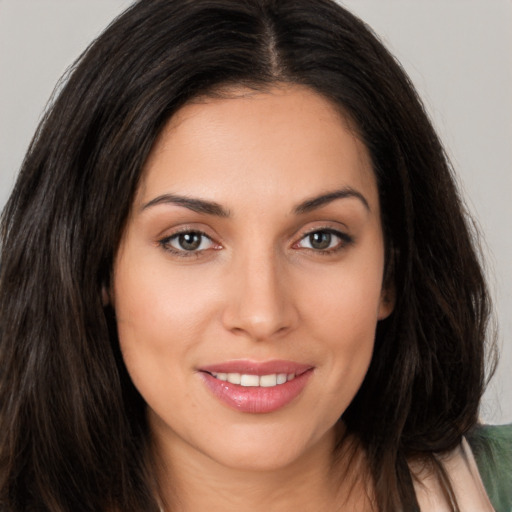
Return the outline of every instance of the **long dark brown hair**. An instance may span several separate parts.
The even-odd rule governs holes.
[[[377,510],[388,512],[419,510],[407,461],[417,457],[436,466],[434,454],[453,449],[475,424],[485,381],[484,354],[489,303],[471,227],[458,194],[447,158],[416,94],[403,70],[364,23],[330,0],[140,0],[119,17],[80,57],[44,118],[30,146],[16,184],[2,216],[0,284],[0,508],[5,511],[98,512],[156,512],[158,508],[146,455],[148,435],[143,400],[130,382],[120,354],[112,309],[102,303],[102,291],[110,282],[113,261],[145,160],[165,122],[191,98],[211,93],[228,84],[262,89],[281,82],[305,85],[333,101],[351,119],[371,155],[379,188],[387,255],[386,274],[396,293],[395,311],[378,325],[373,360],[363,385],[342,418],[348,431],[358,437],[368,456]]]

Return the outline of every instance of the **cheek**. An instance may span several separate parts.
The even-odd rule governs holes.
[[[328,409],[325,403],[332,405],[332,418],[337,419],[349,405],[363,381],[372,358],[375,336],[375,331],[378,320],[381,297],[381,289],[382,273],[379,265],[358,265],[347,266],[322,278],[318,275],[314,286],[310,285],[302,301],[310,305],[301,309],[308,312],[306,321],[319,344],[324,349],[324,364],[321,368],[321,378],[325,384],[324,409]]]
[[[308,291],[303,296],[304,305],[302,309],[308,312],[309,320],[317,325],[336,346],[346,344],[348,349],[352,343],[358,345],[357,340],[363,341],[368,338],[372,340],[379,314],[381,301],[382,265],[374,264],[365,265],[363,261],[356,261],[357,264],[340,265],[339,269],[332,270],[316,276],[314,280],[304,281],[302,288]]]
[[[162,265],[157,262],[146,262],[144,267],[137,269],[137,265],[119,265],[115,280],[115,307],[121,344],[136,341],[140,343],[151,344],[164,350],[174,348],[173,340],[179,338],[183,341],[187,340],[209,314],[213,297],[212,290],[201,277],[199,272],[170,272],[171,265]]]
[[[183,400],[187,399],[188,384],[186,380],[187,370],[194,367],[193,354],[202,337],[201,333],[207,320],[211,315],[211,290],[203,284],[203,280],[195,271],[176,273],[171,273],[170,266],[154,260],[141,262],[138,258],[133,257],[129,259],[119,259],[114,278],[115,309],[120,346],[127,369],[136,387],[148,403],[160,400],[161,390],[168,389],[171,375],[174,387],[182,390],[180,395]],[[166,400],[173,401],[173,397],[167,395]]]

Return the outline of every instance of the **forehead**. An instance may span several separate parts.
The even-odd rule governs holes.
[[[341,110],[324,97],[307,88],[299,86],[282,86],[263,92],[239,88],[226,95],[200,98],[183,106],[169,121],[158,138],[146,163],[138,196],[139,201],[151,199],[151,195],[169,192],[205,196],[219,202],[236,202],[237,197],[258,197],[262,204],[268,199],[298,200],[305,196],[347,186],[363,190],[371,203],[377,201],[376,183],[368,151]]]

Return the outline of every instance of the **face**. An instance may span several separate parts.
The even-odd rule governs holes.
[[[390,313],[392,306],[383,289],[384,247],[376,182],[367,150],[330,102],[308,89],[289,86],[262,93],[240,90],[228,98],[205,99],[187,105],[174,115],[159,137],[148,160],[115,261],[111,299],[115,309],[122,354],[132,380],[147,404],[149,423],[156,441],[170,454],[184,453],[207,457],[228,467],[265,469],[284,466],[304,457],[322,442],[332,442],[334,426],[360,387],[372,357],[376,323]]]

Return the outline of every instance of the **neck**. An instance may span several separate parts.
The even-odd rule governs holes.
[[[334,433],[330,433],[295,461],[282,467],[263,469],[238,468],[222,465],[186,444],[162,443],[155,441],[153,453],[157,454],[157,479],[164,511],[183,512],[195,512],[205,510],[216,512],[259,512],[269,510],[273,512],[288,512],[293,509],[307,512],[348,510],[353,511],[372,510],[365,489],[365,481],[362,477],[365,473],[364,453],[354,439],[348,439],[334,457]]]

